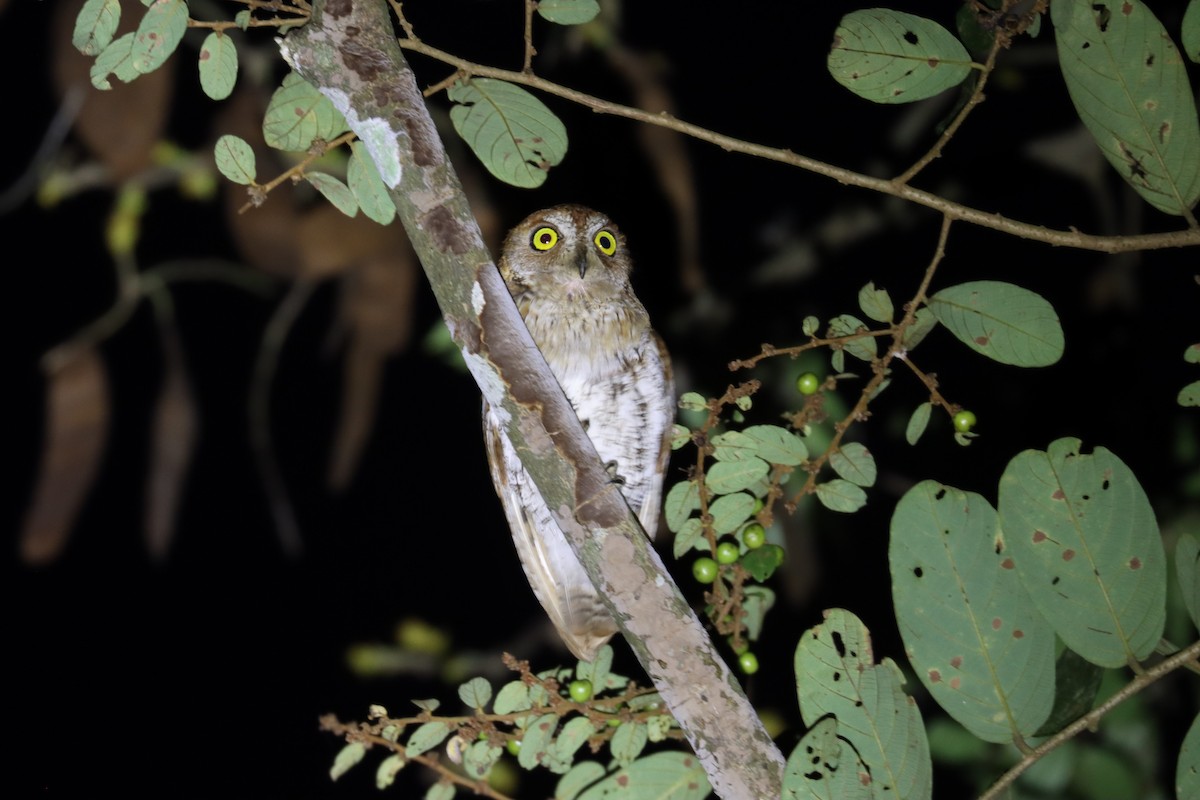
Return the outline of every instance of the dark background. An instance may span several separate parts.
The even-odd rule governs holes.
[[[545,639],[541,611],[524,582],[490,484],[480,439],[478,393],[468,376],[417,346],[438,315],[431,293],[420,286],[410,347],[389,364],[370,446],[348,491],[333,494],[323,480],[338,407],[341,364],[327,344],[338,293],[332,282],[318,288],[287,341],[274,385],[271,429],[305,543],[298,558],[283,554],[255,469],[244,421],[247,389],[261,333],[277,302],[214,285],[186,284],[173,292],[201,417],[201,433],[169,557],[160,564],[146,554],[141,533],[151,405],[161,373],[156,329],[145,305],[103,348],[114,408],[107,455],[65,551],[50,565],[28,566],[17,557],[18,535],[35,480],[43,439],[45,387],[37,358],[109,307],[115,280],[102,240],[112,192],[97,189],[45,210],[30,200],[0,217],[5,244],[7,375],[5,621],[11,697],[8,796],[90,797],[113,792],[170,796],[371,797],[375,757],[335,785],[326,774],[340,743],[316,727],[321,713],[362,720],[370,702],[407,714],[409,699],[436,696],[457,709],[455,690],[436,671],[366,679],[347,668],[346,652],[355,642],[389,643],[399,620],[417,617],[443,629],[493,671],[506,648],[544,668],[566,658]],[[917,353],[922,368],[937,373],[947,396],[977,412],[981,438],[961,449],[938,413],[918,448],[903,443],[903,423],[924,394],[903,370],[856,433],[881,463],[881,479],[864,511],[848,517],[808,506],[789,526],[794,560],[774,584],[782,598],[757,649],[763,668],[745,683],[754,703],[776,710],[789,725],[778,741],[787,753],[799,734],[790,657],[798,635],[834,605],[858,612],[876,636],[876,655],[903,659],[890,610],[886,560],[886,523],[896,498],[917,479],[935,478],[995,499],[995,483],[1012,455],[1066,435],[1109,447],[1137,473],[1167,529],[1196,528],[1196,495],[1183,482],[1196,468],[1196,416],[1173,402],[1179,388],[1197,376],[1181,355],[1198,336],[1194,251],[1116,257],[1062,250],[956,224],[934,288],[980,277],[1015,282],[1049,298],[1063,320],[1068,346],[1061,364],[1035,371],[988,363],[938,331]],[[635,124],[545,97],[571,133],[570,154],[537,192],[486,185],[504,228],[538,208],[569,201],[601,207],[622,226],[638,264],[634,282],[676,359],[679,389],[718,394],[733,379],[724,364],[756,353],[760,342],[798,343],[802,316],[857,312],[856,290],[872,279],[900,302],[913,292],[935,247],[938,215],[782,166],[681,139],[695,171],[702,262],[712,291],[707,305],[681,290],[675,218],[642,153]],[[717,131],[878,175],[896,174],[928,147],[945,101],[903,141],[914,108],[872,106],[835,85],[823,65],[842,4],[625,3],[621,37],[631,49],[660,54],[679,117]],[[1119,233],[1175,229],[1181,222],[1139,205],[1110,173],[1097,190],[1029,158],[1027,146],[1076,125],[1047,32],[1006,54],[983,107],[917,184],[978,207],[1052,227]],[[50,20],[57,3],[0,3],[0,51],[10,88],[2,185],[25,171],[58,102],[50,78]],[[467,1],[404,4],[422,39],[480,63],[516,68],[520,65],[521,4]],[[137,256],[144,266],[187,255],[238,258],[218,203],[186,201],[163,189],[154,193]],[[592,50],[573,56],[539,20],[537,70],[549,79],[619,102],[630,102],[628,89]],[[198,90],[193,51],[183,51],[169,126],[170,138],[188,148],[210,147],[217,106]],[[816,255],[815,268],[772,283],[761,266],[801,245]],[[800,404],[786,383],[759,396],[756,422]],[[446,67],[413,57],[420,82],[430,85],[449,74]],[[952,27],[955,3],[907,5]],[[1175,703],[1166,728],[1186,722],[1194,703]],[[619,670],[639,671],[624,644],[616,643]],[[768,381],[798,367],[780,363],[754,373]],[[1174,34],[1182,8],[1158,12]],[[939,777],[939,796],[952,796],[954,777]],[[695,594],[683,563],[679,583]]]

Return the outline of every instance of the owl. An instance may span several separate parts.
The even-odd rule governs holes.
[[[674,415],[674,388],[668,354],[630,284],[631,261],[623,236],[606,215],[578,205],[561,205],[534,213],[514,228],[505,239],[498,267],[530,332],[610,474],[651,539],[656,533],[664,472],[669,454],[669,432]],[[484,401],[483,422],[491,476],[505,512],[522,566],[531,586],[570,651],[586,661],[619,629],[517,456],[500,423]]]

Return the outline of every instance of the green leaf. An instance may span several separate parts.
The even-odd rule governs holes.
[[[1046,366],[1057,362],[1063,353],[1064,336],[1057,314],[1047,301],[1033,292],[1009,283],[990,281],[974,281],[943,289],[929,299],[929,309],[957,338],[973,350],[1001,363],[1025,367]]]
[[[1185,606],[1194,625],[1200,629],[1200,540],[1193,533],[1183,533],[1178,540],[1174,552],[1176,575]]]
[[[753,442],[755,455],[769,463],[787,466],[796,466],[808,459],[808,453],[805,444],[797,435],[781,427],[773,425],[755,425],[742,430],[742,434]]]
[[[109,91],[112,87],[107,78],[109,74],[115,74],[117,78],[126,83],[135,79],[140,74],[134,69],[131,54],[134,34],[128,33],[111,42],[99,55],[90,70],[90,80],[97,89]]]
[[[120,0],[87,0],[76,19],[72,37],[72,45],[85,55],[94,56],[103,51],[112,41],[120,20]]]
[[[677,404],[679,408],[686,410],[697,411],[703,411],[707,410],[707,401],[703,396],[695,392],[685,392],[679,399]]]
[[[146,74],[160,67],[175,50],[187,29],[188,15],[188,8],[185,0],[155,0],[142,19],[135,34],[131,51],[132,65],[139,74]]]
[[[906,103],[931,97],[962,82],[970,73],[971,59],[963,46],[949,31],[931,20],[888,9],[869,9],[852,12],[841,18],[826,65],[836,81],[860,97],[879,103]]]
[[[432,714],[440,705],[440,700],[433,698],[421,699],[411,701],[413,704],[424,711]]]
[[[458,687],[458,694],[463,703],[471,709],[483,709],[491,701],[493,694],[492,686],[485,678],[475,677]]]
[[[691,441],[692,433],[687,427],[677,423],[672,425],[670,440],[670,446],[672,450],[678,450]]]
[[[347,216],[352,217],[356,216],[358,212],[358,204],[352,192],[344,183],[330,175],[318,172],[306,172],[304,177],[314,187],[340,211]]]
[[[1176,790],[1175,794],[1177,798],[1200,797],[1200,714],[1194,720],[1183,740],[1176,768]]]
[[[583,761],[578,763],[557,782],[553,800],[574,800],[584,789],[600,780],[606,772],[603,766],[594,761]]]
[[[715,534],[719,535],[731,533],[739,528],[751,515],[754,511],[755,499],[752,495],[742,492],[738,492],[718,497],[709,507],[709,512],[713,519],[713,529]]]
[[[646,723],[649,741],[654,743],[658,743],[666,740],[670,734],[670,731],[675,727],[673,718],[665,713],[647,718]]]
[[[597,694],[603,689],[610,672],[613,658],[613,651],[611,646],[606,644],[599,648],[593,660],[589,661],[583,660],[578,661],[575,670],[575,679],[586,680],[591,682]]]
[[[559,761],[569,765],[572,761],[575,754],[595,731],[593,723],[586,717],[579,716],[573,718],[566,722],[554,743],[555,755]]]
[[[700,508],[699,487],[696,481],[680,481],[672,486],[668,492],[664,502],[664,514],[667,528],[677,534],[692,512]]]
[[[609,749],[616,763],[623,767],[627,767],[631,763],[640,755],[648,740],[648,732],[644,723],[625,722],[617,729],[610,742]]]
[[[1035,733],[1035,738],[1054,735],[1092,709],[1104,676],[1104,669],[1087,661],[1069,648],[1063,647],[1055,663],[1054,672],[1054,702],[1047,719]]]
[[[770,466],[760,458],[754,457],[749,459],[737,461],[719,461],[711,466],[705,475],[705,484],[710,490],[719,494],[725,494],[749,488],[769,474]]]
[[[428,788],[424,795],[424,800],[451,800],[455,795],[456,791],[455,787],[452,783],[439,781]]]
[[[214,31],[204,40],[199,57],[199,75],[202,88],[206,95],[215,100],[222,100],[230,95],[235,85],[238,72],[238,58],[236,48],[231,37],[219,31]]]
[[[361,761],[365,754],[366,748],[362,742],[350,742],[343,747],[335,757],[334,763],[330,770],[330,778],[335,781]]]
[[[307,151],[317,139],[330,141],[348,129],[345,119],[326,97],[297,74],[292,72],[284,77],[280,87],[273,93],[264,116],[263,127],[264,139],[269,147],[292,152]]]
[[[1166,591],[1165,558],[1158,525],[1144,491],[1128,467],[1107,449],[1098,446],[1092,455],[1082,454],[1079,439],[1067,438],[1054,441],[1046,452],[1027,450],[1011,459],[1000,481],[999,506],[1005,544],[1034,603],[1068,647],[1099,666],[1116,667],[1149,656],[1164,632]]]
[[[252,16],[249,10],[243,10],[236,13],[234,19],[235,24],[243,31],[248,30],[252,17]]]
[[[451,119],[455,129],[493,176],[509,184],[524,188],[535,188],[545,181],[550,167],[559,164],[567,152],[567,132],[561,121],[537,98],[518,86],[499,80],[480,78],[458,82],[448,90],[448,96],[456,104],[451,110]]]
[[[376,769],[376,785],[377,789],[382,790],[387,788],[393,784],[396,776],[406,763],[406,759],[400,753],[393,753],[383,760]]]
[[[1148,202],[1165,213],[1179,215],[1192,208],[1200,197],[1200,121],[1182,57],[1161,23],[1141,0],[1096,3],[1089,0],[1059,0],[1050,5],[1060,66],[1076,110],[1113,168]]]
[[[367,217],[382,225],[390,224],[395,215],[395,205],[366,147],[359,140],[351,143],[352,153],[347,165],[347,180],[351,191],[363,212]]]
[[[869,632],[856,615],[842,609],[826,610],[824,621],[801,636],[794,661],[799,708],[804,722],[810,726],[830,714],[838,720],[838,735],[850,743],[859,755],[873,788],[873,797],[901,798],[921,800],[931,797],[932,770],[924,727],[917,704],[903,691],[904,676],[891,658],[875,664]]]
[[[848,513],[856,511],[864,506],[867,500],[865,491],[861,487],[841,478],[818,484],[816,488],[816,493],[821,503],[830,510]]]
[[[214,148],[214,157],[217,168],[225,177],[235,183],[247,185],[254,185],[256,176],[256,160],[252,147],[238,136],[227,134],[219,138]]]
[[[775,593],[769,587],[753,585],[746,585],[743,590],[744,594],[743,607],[745,614],[742,621],[746,627],[747,635],[752,641],[759,639],[766,613],[775,605]]]
[[[478,780],[482,780],[486,778],[494,765],[500,757],[503,751],[501,747],[495,746],[486,741],[476,741],[467,747],[463,754],[462,766],[467,775]]]
[[[844,745],[837,736],[837,720],[833,717],[824,717],[816,722],[795,747],[787,760],[783,777],[783,800],[871,800],[871,783],[860,779],[865,772],[853,748]]]
[[[884,323],[891,323],[894,316],[894,305],[886,290],[876,288],[874,282],[869,282],[859,292],[858,296],[859,306],[867,317],[876,321]]]
[[[497,694],[493,706],[494,713],[503,715],[519,711],[528,710],[531,706],[529,687],[521,681],[511,681],[503,686]]]
[[[1054,695],[1054,634],[1030,601],[1002,545],[997,513],[983,497],[927,480],[911,488],[898,503],[891,520],[889,557],[895,613],[912,667],[933,698],[957,721],[985,742],[1012,742],[1016,734],[1028,738],[1046,720]]]
[[[766,544],[756,549],[750,550],[742,557],[742,566],[757,581],[761,582],[767,580],[779,566],[783,563],[785,555],[783,548],[773,544]]]
[[[444,721],[432,721],[423,724],[416,729],[410,737],[406,745],[406,752],[409,758],[425,752],[439,745],[450,734],[450,726]]]
[[[1200,363],[1200,343],[1198,343],[1190,346],[1185,350],[1184,359],[1187,363]],[[1200,0],[1197,0],[1197,5],[1200,6]]]
[[[518,762],[524,769],[532,769],[544,761],[550,748],[558,719],[557,714],[549,713],[539,717],[527,727],[518,756]]]
[[[812,336],[820,329],[820,321],[818,317],[810,315],[804,318],[802,322],[802,331],[805,336]]]
[[[1189,59],[1200,64],[1200,0],[1190,0],[1183,17],[1181,28],[1181,41],[1184,51]]]
[[[828,337],[844,337],[869,330],[866,324],[853,315],[843,314],[831,319],[828,328]],[[877,354],[877,344],[875,338],[870,336],[865,336],[842,343],[843,350],[848,354],[861,360],[868,361],[872,360]]]
[[[1188,407],[1200,406],[1200,381],[1196,381],[1184,386],[1177,395],[1177,401],[1181,406]]]
[[[578,800],[611,800],[615,798],[660,798],[664,800],[704,800],[712,791],[699,760],[690,753],[667,751],[654,753],[638,760],[603,779],[578,796]]]
[[[540,0],[537,5],[537,11],[543,18],[551,22],[562,25],[575,25],[589,22],[598,15],[600,8],[596,0]]]
[[[714,457],[719,461],[739,461],[756,458],[758,449],[757,443],[744,433],[737,431],[728,431],[711,437],[710,442],[714,448]]]
[[[905,435],[907,442],[911,445],[915,445],[923,434],[928,424],[933,406],[928,401],[917,406],[914,410],[907,424]]]
[[[901,337],[901,344],[908,350],[914,349],[933,329],[939,323],[936,317],[928,308],[922,307],[915,312],[913,324],[905,329]]]
[[[685,522],[676,533],[673,544],[673,553],[675,558],[680,558],[692,549],[708,550],[707,542],[703,535],[703,528],[700,519],[693,516]]]
[[[831,466],[838,475],[855,484],[862,487],[869,487],[874,485],[877,474],[877,469],[872,455],[865,446],[857,442],[851,442],[843,445],[829,457]]]

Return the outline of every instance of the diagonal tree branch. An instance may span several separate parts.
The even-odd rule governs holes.
[[[488,402],[507,418],[506,431],[551,510],[699,758],[717,795],[727,798],[779,797],[783,758],[763,728],[756,713],[654,551],[620,492],[615,489],[592,445],[527,330],[487,250],[413,76],[394,37],[384,0],[330,0],[315,3],[310,23],[288,35],[280,47],[291,66],[332,100],[371,152],[422,263],[450,331]]]

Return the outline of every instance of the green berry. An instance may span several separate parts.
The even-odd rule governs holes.
[[[708,557],[701,557],[694,562],[692,569],[694,578],[699,582],[703,584],[710,584],[715,580],[718,574],[719,570],[717,562]]]
[[[734,542],[725,541],[717,545],[716,552],[716,559],[719,564],[726,565],[731,564],[737,561],[740,555],[739,547]]]
[[[797,390],[802,394],[807,396],[815,394],[820,387],[821,383],[820,379],[815,373],[809,372],[805,372],[798,377],[796,383]]]
[[[760,523],[754,522],[747,525],[742,532],[742,540],[746,547],[751,550],[759,548],[765,543],[766,537],[766,533],[764,528]]]
[[[971,431],[974,427],[977,421],[976,415],[972,411],[964,409],[956,413],[953,418],[953,423],[955,430],[961,433],[966,433]]]
[[[741,641],[740,646],[735,646],[733,637],[729,637],[727,641],[734,653],[739,656],[739,657],[747,652],[749,648],[749,644],[747,640],[743,638]]]
[[[759,665],[757,657],[753,652],[747,650],[738,656],[738,665],[740,670],[747,675],[753,675],[758,671]]]
[[[591,681],[586,679],[579,679],[570,682],[568,686],[568,692],[572,700],[578,703],[584,703],[591,699],[593,694],[593,689]]]
[[[518,755],[521,749],[522,743],[520,739],[513,738],[508,740],[505,746],[507,751],[514,756]]]

